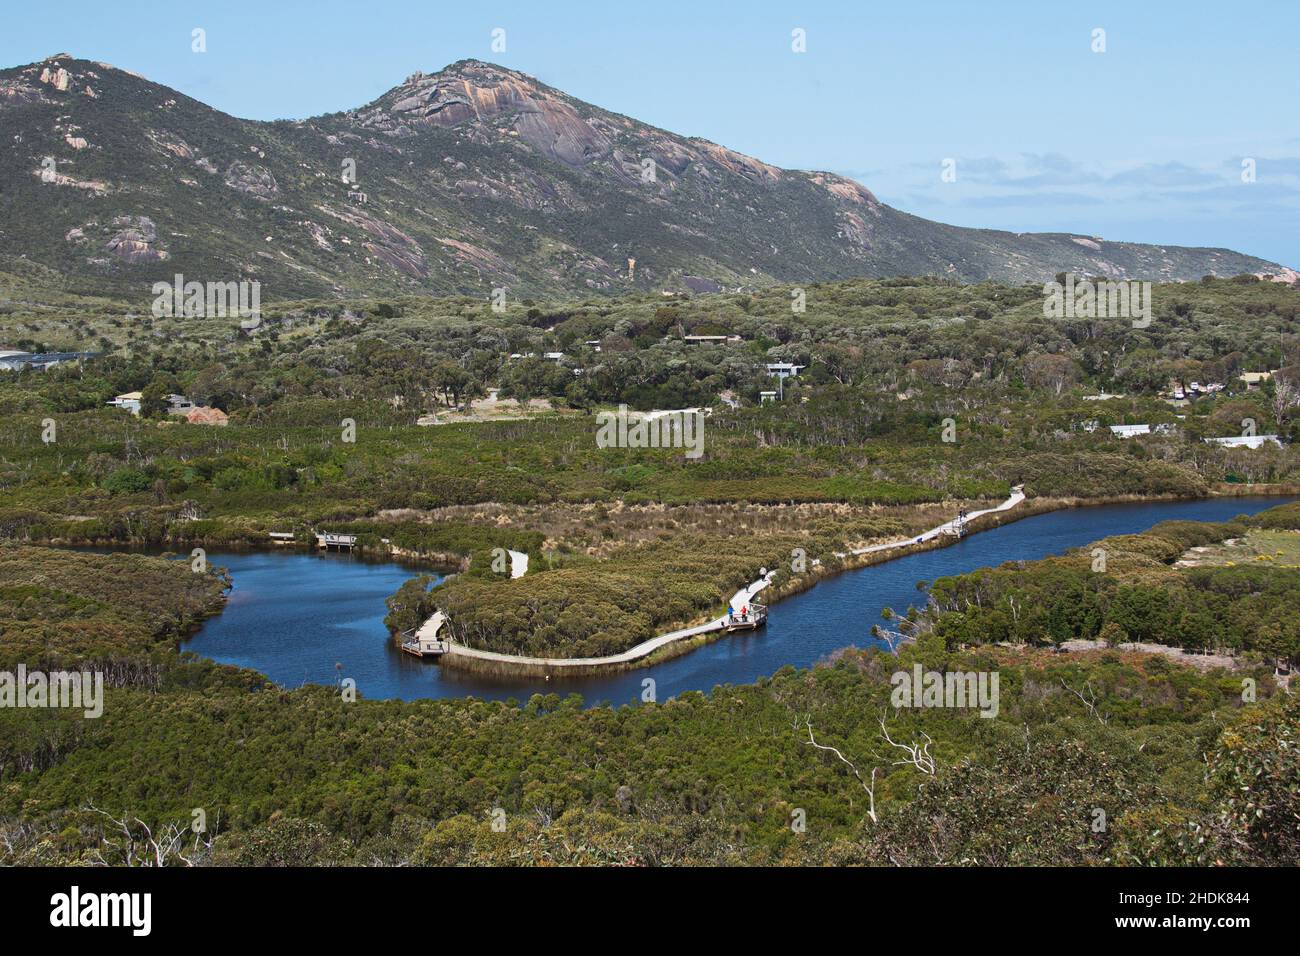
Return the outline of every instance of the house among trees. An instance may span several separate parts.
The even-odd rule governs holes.
[[[141,413],[144,396],[142,391],[132,391],[117,396],[105,404],[111,407],[125,409],[138,417]],[[187,416],[197,408],[190,399],[183,395],[177,394],[169,394],[166,398],[167,403],[166,414],[171,415]]]
[[[807,366],[793,364],[786,362],[779,362],[775,363],[766,363],[766,369],[769,375],[783,380],[788,377],[794,377]]]
[[[807,367],[786,362],[779,362],[775,363],[767,363],[766,368],[769,375],[778,378],[778,396],[783,400],[784,382],[786,378],[797,376],[800,370]]]
[[[1246,386],[1247,390],[1253,390],[1258,388],[1265,382],[1272,378],[1273,372],[1269,371],[1261,371],[1257,372],[1244,372],[1239,376],[1239,380]]]
[[[191,400],[184,395],[176,394],[170,394],[168,397],[168,403],[167,414],[172,415],[188,416],[193,411],[197,408]]]
[[[1120,438],[1128,438],[1140,435],[1154,434],[1159,435],[1169,435],[1176,432],[1176,426],[1170,423],[1164,423],[1153,426],[1149,424],[1115,425],[1109,426],[1112,434]]]
[[[734,334],[723,334],[719,335],[684,335],[682,340],[688,344],[734,344],[742,341],[742,336]]]
[[[142,392],[138,391],[133,391],[116,396],[116,397],[105,404],[110,406],[125,409],[138,416],[141,408]]]
[[[541,359],[554,362],[557,364],[561,363],[565,357],[565,353],[561,352],[546,352],[541,355]],[[533,352],[527,353],[512,353],[508,356],[510,360],[517,360],[538,358],[537,353]]]
[[[1205,442],[1231,448],[1239,448],[1258,449],[1268,442],[1281,447],[1282,442],[1279,436],[1275,434],[1267,435],[1247,435],[1212,438],[1204,438]]]
[[[62,352],[34,353],[18,350],[0,350],[0,371],[21,371],[29,367],[43,372],[54,366],[71,361],[78,361],[95,357],[101,353],[83,352]]]

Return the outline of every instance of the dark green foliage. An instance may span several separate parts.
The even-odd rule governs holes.
[[[1300,529],[1300,515],[1294,505],[1286,505],[1228,523],[1162,522],[1144,534],[1109,537],[1065,556],[1033,562],[1027,567],[1018,563],[937,580],[931,588],[931,618],[948,646],[1005,642],[1049,644],[1078,639],[1165,644],[1192,651],[1245,652],[1269,660],[1300,660],[1300,570],[1285,567],[1241,566],[1168,567],[1189,549],[1241,536],[1250,527]],[[1106,554],[1105,571],[1097,570],[1093,554],[1098,548]]]
[[[473,700],[344,702],[331,688],[280,690],[244,671],[164,655],[152,687],[110,687],[101,719],[64,711],[0,710],[0,826],[9,863],[90,862],[108,850],[102,813],[188,827],[193,807],[204,807],[216,840],[198,862],[283,865],[354,863],[1027,863],[1184,862],[1209,851],[1241,863],[1296,863],[1295,706],[1272,702],[1273,684],[1257,671],[1261,705],[1243,704],[1237,675],[1206,674],[1151,658],[1094,655],[951,654],[926,637],[895,658],[875,650],[841,652],[825,666],[645,706],[581,710],[578,697],[536,696],[525,707]],[[145,583],[172,605],[184,606],[192,572],[159,559],[72,554],[22,548],[22,565],[41,569],[51,593],[65,594],[59,616],[115,627]],[[996,670],[1001,677],[1000,717],[987,721],[966,710],[892,710],[889,677],[917,660],[932,668]],[[878,726],[883,715],[895,740],[930,738],[936,774],[900,765]],[[875,767],[878,825],[867,820],[864,790],[843,763],[808,745],[808,725],[822,744],[838,747],[868,778]],[[5,606],[46,608],[49,594],[16,579],[5,584]],[[61,629],[48,638],[67,667],[91,656]],[[1212,852],[1180,835],[1213,831]],[[83,571],[114,571],[113,590]],[[169,632],[141,633],[140,654]],[[794,809],[805,811],[806,833],[790,828]],[[1201,755],[1212,749],[1211,782],[1206,785]],[[1093,830],[1096,807],[1107,814],[1107,830]],[[491,826],[497,807],[504,813],[504,833]],[[1092,711],[1070,688],[1089,694]]]

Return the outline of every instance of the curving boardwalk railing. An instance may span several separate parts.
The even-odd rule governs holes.
[[[914,544],[924,543],[939,536],[956,532],[962,524],[984,515],[1009,510],[1024,501],[1026,497],[1023,491],[1023,486],[1014,486],[1009,498],[998,506],[967,513],[964,519],[959,516],[917,536],[851,550],[847,553],[837,553],[841,558],[850,554],[855,556],[883,551]]]
[[[624,664],[644,658],[661,648],[677,641],[724,629],[728,622],[727,616],[723,615],[703,624],[676,630],[654,637],[618,654],[599,657],[571,658],[541,658],[475,649],[452,641],[447,642],[446,655],[501,663],[559,670],[578,670]],[[840,557],[880,552],[927,542],[939,536],[955,532],[963,522],[960,516],[915,536],[840,553]],[[735,593],[730,602],[730,607],[741,607],[752,602],[756,594],[769,584],[776,572],[771,571]],[[966,522],[983,515],[1010,510],[1025,500],[1022,486],[1016,486],[1007,500],[997,506],[967,513]]]

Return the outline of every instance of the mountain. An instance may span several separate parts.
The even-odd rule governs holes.
[[[435,74],[417,74],[361,108],[300,121],[261,122],[237,119],[131,72],[64,54],[0,72],[0,263],[21,256],[62,273],[72,289],[147,294],[153,282],[181,274],[200,281],[260,280],[264,299],[364,293],[432,292],[483,295],[500,286],[519,296],[666,290],[708,291],[849,277],[930,274],[961,280],[1043,280],[1060,271],[1157,280],[1283,270],[1279,265],[1224,249],[1160,247],[1065,234],[1025,234],[952,227],[889,208],[855,181],[831,173],[783,170],[702,139],[678,136],[574,99],[524,74],[468,59]],[[356,182],[343,181],[352,164]]]

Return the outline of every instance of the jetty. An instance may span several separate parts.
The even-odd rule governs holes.
[[[352,551],[357,545],[359,535],[347,534],[324,531],[313,531],[309,533],[315,538],[317,547],[322,550]],[[291,531],[270,531],[267,536],[273,544],[279,546],[291,546],[298,543],[298,535]]]
[[[351,551],[356,545],[358,534],[342,534],[327,532],[316,532],[317,545],[319,549],[328,550]]]
[[[756,629],[765,625],[767,617],[767,606],[752,601],[738,610],[730,606],[725,631],[730,632]]]
[[[441,629],[446,623],[447,619],[444,611],[438,610],[418,628],[403,632],[400,636],[399,647],[402,651],[417,657],[438,657],[448,651],[449,643],[438,635]]]

